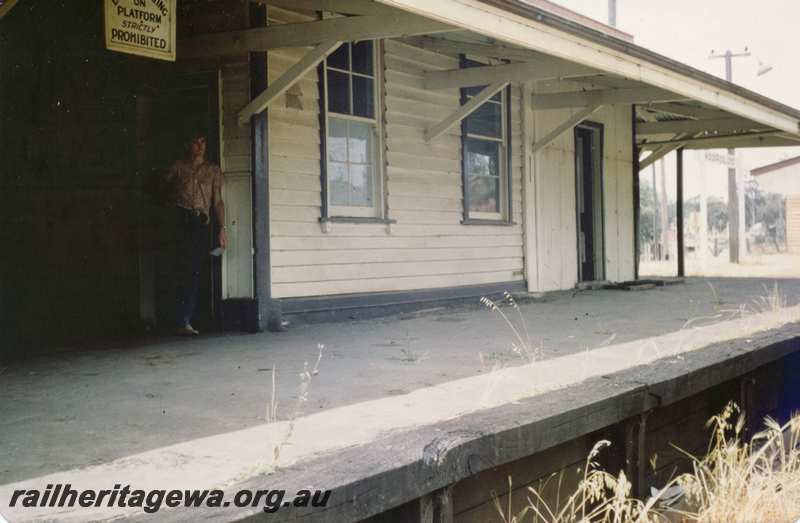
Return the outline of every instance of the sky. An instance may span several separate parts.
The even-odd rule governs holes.
[[[724,59],[709,59],[710,52],[743,51],[746,46],[753,56],[733,59],[733,82],[793,107],[800,108],[800,18],[800,0],[761,0],[757,2],[746,2],[742,0],[674,0],[667,2],[656,0],[617,0],[617,27],[633,35],[637,44],[707,72],[724,78]],[[800,155],[800,148],[743,149],[736,152],[745,171],[792,156]],[[558,4],[605,23],[608,21],[608,0],[553,0]],[[727,195],[726,168],[715,164],[706,166],[705,171],[709,178],[706,187],[710,194]],[[691,170],[697,168],[699,160],[688,158],[685,172],[687,197],[697,194],[698,188]],[[759,61],[772,66],[773,70],[762,76],[757,76]],[[668,173],[674,173],[674,153],[666,161]],[[668,190],[674,199],[674,184],[668,179]],[[701,157],[705,154],[701,152],[689,152],[685,154]]]

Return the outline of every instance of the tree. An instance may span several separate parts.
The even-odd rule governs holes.
[[[638,232],[640,245],[644,245],[653,242],[655,238],[653,233],[657,233],[656,229],[657,225],[656,218],[656,210],[653,199],[654,195],[652,185],[648,183],[644,183],[640,185],[639,206],[639,223]]]
[[[707,223],[709,231],[721,232],[726,231],[728,224],[728,208],[727,203],[720,198],[715,196],[708,197],[707,206]]]

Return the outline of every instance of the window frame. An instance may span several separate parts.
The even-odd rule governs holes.
[[[467,129],[467,120],[474,112],[461,120],[461,169],[463,200],[463,217],[462,224],[475,224],[508,225],[512,224],[512,179],[511,175],[512,163],[511,89],[509,84],[499,92],[501,96],[501,126],[502,134],[501,139],[469,133]],[[468,139],[490,141],[500,144],[499,160],[498,193],[500,200],[500,212],[482,212],[470,211],[470,199],[467,163],[466,144]],[[461,68],[489,65],[461,54],[459,58]],[[465,88],[460,88],[460,101],[463,106],[469,99]],[[496,103],[489,100],[484,103]]]
[[[372,77],[352,70],[352,45],[358,41],[342,42],[350,45],[350,70],[346,71],[336,67],[328,67],[326,57],[318,66],[320,148],[321,186],[321,221],[349,221],[358,222],[383,221],[385,214],[385,180],[383,102],[383,42],[379,40],[372,40]],[[372,206],[336,205],[332,204],[329,178],[328,137],[331,117],[340,121],[365,123],[370,125],[373,133],[372,162]],[[373,94],[374,118],[369,118],[328,111],[328,86],[327,69],[346,74],[348,78],[351,104],[354,96],[353,83],[354,76],[373,79]]]

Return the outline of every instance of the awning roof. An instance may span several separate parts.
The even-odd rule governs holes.
[[[654,52],[613,34],[567,18],[521,0],[377,0],[381,3],[431,19],[459,27],[463,30],[413,38],[414,43],[439,50],[462,48],[467,53],[486,48],[481,54],[518,62],[549,65],[557,58],[568,74],[560,78],[562,85],[572,85],[570,93],[592,93],[583,97],[570,96],[576,107],[585,107],[589,102],[626,103],[626,93],[632,95],[627,103],[637,104],[638,140],[645,150],[674,149],[678,147],[704,149],[725,147],[800,146],[800,111],[747,89]]]
[[[789,167],[800,164],[800,156],[797,156],[786,159],[757,168],[750,171],[751,176],[757,176],[780,170]]]

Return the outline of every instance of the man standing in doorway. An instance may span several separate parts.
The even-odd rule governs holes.
[[[211,212],[213,207],[218,227],[217,235],[219,247],[225,249],[227,242],[225,225],[225,210],[221,195],[223,179],[219,166],[205,160],[207,140],[206,135],[203,131],[198,130],[186,136],[186,157],[175,162],[166,175],[166,182],[171,185],[175,207],[169,211],[174,213],[173,244],[176,266],[175,278],[178,285],[177,324],[177,333],[183,335],[199,335],[198,331],[190,324],[197,300],[202,268],[209,255],[209,232]]]

